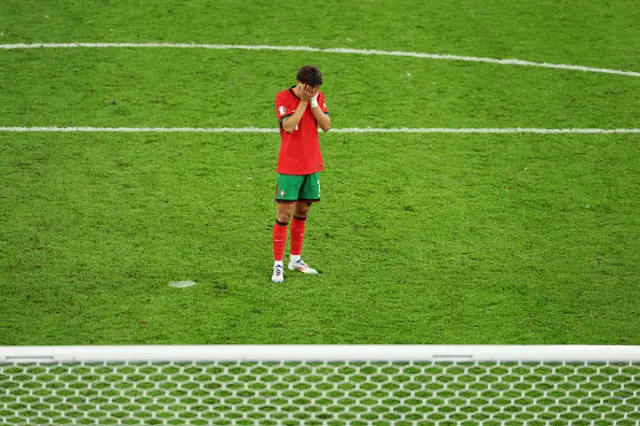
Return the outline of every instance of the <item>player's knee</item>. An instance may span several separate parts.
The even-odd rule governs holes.
[[[277,213],[276,219],[281,225],[285,225],[289,223],[291,216],[290,214]]]
[[[309,207],[307,206],[305,206],[298,209],[294,212],[294,216],[295,216],[301,219],[306,219],[306,216],[307,218],[309,211]]]
[[[276,220],[282,225],[285,225],[289,223],[293,210],[293,205],[285,204],[278,204],[278,208],[276,216]]]

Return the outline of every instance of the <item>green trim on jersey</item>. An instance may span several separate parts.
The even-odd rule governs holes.
[[[276,202],[293,202],[300,201],[315,202],[320,201],[320,189],[319,172],[307,175],[297,175],[277,174],[276,183]]]
[[[284,116],[279,119],[278,123],[280,127],[281,128],[282,128],[282,124],[285,119],[292,116],[294,114],[288,114]]]

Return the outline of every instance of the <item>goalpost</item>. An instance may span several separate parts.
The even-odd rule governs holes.
[[[79,346],[57,347],[0,347],[0,425],[60,424],[139,425],[398,425],[480,426],[613,425],[636,426],[640,424],[640,346],[368,345],[227,345],[223,346]]]

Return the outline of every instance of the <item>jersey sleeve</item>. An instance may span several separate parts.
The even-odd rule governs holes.
[[[322,112],[328,115],[329,115],[328,108],[327,110],[324,94],[325,93],[319,92],[318,98],[318,102],[320,109],[321,107]]]
[[[286,118],[292,115],[295,111],[296,105],[293,105],[290,99],[292,97],[286,95],[286,93],[280,93],[276,98],[275,105],[276,117],[280,126],[282,125],[282,121]]]

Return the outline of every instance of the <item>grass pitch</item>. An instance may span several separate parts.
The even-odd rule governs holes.
[[[323,201],[311,210],[303,257],[323,272],[318,278],[287,273],[284,286],[270,283],[274,171],[279,142],[278,134],[162,134],[70,133],[0,134],[0,344],[259,343],[435,343],[640,344],[637,331],[640,266],[640,135],[359,135],[330,133],[321,136],[327,169],[322,175]],[[296,69],[312,62],[325,71],[325,91],[334,127],[443,127],[638,128],[640,78],[568,71],[463,62],[313,53],[155,49],[41,49],[0,51],[0,126],[197,127],[275,127],[274,94],[294,83]],[[371,1],[349,6],[328,2],[315,20],[295,8],[287,14],[274,2],[220,2],[214,11],[205,2],[137,4],[106,2],[6,2],[0,6],[0,43],[97,41],[233,43],[365,48],[523,59],[640,71],[638,13],[632,1],[575,6],[568,1],[514,5],[494,0],[478,10],[472,2],[405,4],[390,10],[384,3]],[[180,290],[167,285],[176,280],[196,280],[197,286]]]

